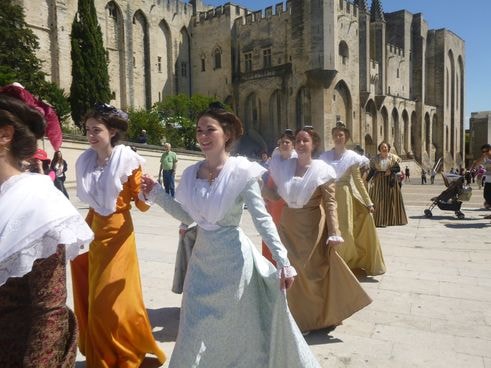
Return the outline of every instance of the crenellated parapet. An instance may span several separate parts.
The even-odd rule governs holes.
[[[277,18],[280,18],[291,15],[291,5],[289,1],[285,2],[277,3],[274,7],[272,6],[265,8],[265,9],[253,12],[248,12],[243,16],[236,19],[236,24],[242,26],[251,25],[265,21],[273,21]]]
[[[358,6],[351,2],[347,0],[336,0],[338,3],[338,14],[341,14],[349,16],[357,17],[359,12],[359,10]]]
[[[194,17],[194,25],[196,26],[208,24],[214,21],[224,18],[224,17],[229,19],[243,16],[250,11],[238,5],[236,5],[229,3],[227,3],[221,6],[218,6],[203,12],[199,12],[197,16]]]
[[[402,48],[390,43],[386,43],[386,53],[387,57],[392,56],[399,56],[404,57],[405,55],[405,50]]]

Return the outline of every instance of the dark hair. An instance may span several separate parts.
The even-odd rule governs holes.
[[[388,149],[389,152],[391,150],[391,146],[388,142],[384,141],[383,141],[377,146],[377,150],[380,152],[381,151],[381,147],[383,144],[387,145]]]
[[[285,129],[285,131],[280,135],[280,139],[284,139],[285,138],[293,142],[295,141],[295,136],[293,130],[289,129]]]
[[[43,137],[45,130],[45,120],[41,113],[30,107],[21,100],[6,93],[0,93],[0,127],[7,126],[12,126],[14,129],[14,134],[11,142],[9,148],[11,155],[19,162],[30,158],[36,152],[37,146],[37,140]]]
[[[54,152],[53,157],[51,161],[51,167],[54,167],[59,161],[62,165],[63,162],[63,159],[61,151],[60,152],[59,150]]]
[[[128,130],[128,115],[123,111],[118,109],[113,106],[108,104],[96,103],[93,109],[90,110],[83,116],[82,121],[85,124],[88,119],[92,118],[102,123],[109,129],[115,129],[115,133],[111,140],[111,145],[114,147],[121,138],[122,134]]]
[[[351,134],[350,131],[342,121],[337,121],[336,124],[336,126],[332,128],[331,133],[331,135],[335,136],[334,135],[336,131],[343,131],[346,137],[346,141],[347,141],[351,138]]]
[[[302,131],[307,133],[311,138],[313,143],[313,147],[312,156],[313,158],[317,158],[321,153],[321,139],[318,133],[314,130],[312,126],[305,126],[305,127],[297,129],[295,132],[295,137]]]
[[[491,144],[485,144],[481,146],[481,151],[483,150],[487,150],[487,151],[491,150]]]
[[[225,149],[229,152],[234,142],[243,135],[244,132],[242,123],[239,117],[238,117],[233,113],[226,110],[224,105],[219,102],[214,102],[209,105],[208,109],[207,109],[198,115],[197,121],[203,117],[209,117],[216,120],[219,123],[225,134],[231,138],[225,143]]]

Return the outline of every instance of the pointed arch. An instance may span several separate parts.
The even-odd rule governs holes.
[[[159,29],[157,41],[152,47],[153,48],[153,52],[156,58],[157,69],[155,73],[154,81],[158,86],[159,95],[158,99],[161,100],[166,96],[171,95],[173,90],[172,55],[172,42],[171,31],[169,26],[165,19],[162,19],[159,24]]]
[[[150,108],[151,104],[150,59],[149,44],[148,23],[147,18],[141,10],[137,10],[133,17],[133,30],[132,34],[133,54],[133,107],[141,107]]]
[[[281,90],[277,89],[271,95],[269,101],[269,119],[271,127],[271,131],[272,139],[269,140],[268,145],[271,143],[275,143],[277,137],[279,137],[280,133],[285,127],[282,126],[282,122],[285,121],[282,110],[283,105],[282,100],[282,95]]]
[[[350,91],[345,81],[341,79],[336,85],[334,89],[333,102],[333,110],[335,114],[337,120],[342,120],[353,134],[352,117],[352,100]]]
[[[411,129],[409,121],[409,115],[406,109],[404,109],[401,116],[402,116],[403,133],[402,146],[406,154],[410,153],[412,149],[410,140],[411,134]]]
[[[388,112],[386,107],[384,105],[381,110],[382,124],[381,129],[383,126],[382,134],[383,138],[382,141],[389,142],[390,142],[389,120]]]
[[[126,61],[125,38],[125,34],[123,14],[118,4],[114,1],[109,1],[105,7],[105,23],[103,27],[105,36],[105,46],[108,57],[108,69],[110,80],[110,87],[113,94],[111,103],[124,109],[128,106],[127,100],[126,77]]]
[[[428,112],[427,111],[424,117],[424,134],[425,150],[429,157],[431,152],[430,146],[431,140],[431,129],[430,116]]]
[[[390,130],[391,142],[392,147],[394,147],[398,155],[402,153],[401,137],[401,133],[399,119],[399,114],[398,110],[394,107],[392,110],[391,115],[391,128]]]
[[[376,155],[376,148],[380,140],[381,134],[379,134],[379,123],[377,117],[377,109],[374,101],[371,98],[367,103],[365,107],[365,133],[370,139],[365,138],[365,150],[367,154],[372,155]]]
[[[456,81],[455,66],[455,58],[452,49],[449,49],[448,54],[448,61],[450,69],[449,73],[450,75],[449,82],[448,80],[450,90],[449,93],[450,105],[449,103],[450,127],[450,151],[452,158],[454,158],[456,137],[455,134],[455,93],[456,89],[455,85]]]
[[[175,73],[176,83],[176,94],[182,93],[187,95],[191,95],[191,78],[190,71],[191,73],[190,62],[190,46],[191,48],[190,36],[187,27],[182,27],[179,34],[179,38],[177,42],[176,53]]]

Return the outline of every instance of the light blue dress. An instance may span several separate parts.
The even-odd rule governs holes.
[[[185,279],[178,336],[170,363],[169,368],[189,368],[193,367],[208,368],[279,368],[320,367],[311,352],[289,311],[284,293],[280,290],[277,270],[259,252],[239,226],[245,203],[252,216],[256,229],[270,248],[279,267],[290,265],[274,224],[264,205],[257,179],[263,171],[247,165],[259,165],[249,162],[244,165],[243,158],[230,157],[216,182],[210,185],[207,181],[195,178],[200,162],[186,169],[179,187],[187,188],[188,194],[177,195],[181,203],[171,197],[159,187],[151,192],[151,199],[177,219],[187,224],[198,222],[197,238]],[[232,203],[228,204],[222,218],[210,225],[203,216],[216,202],[208,203],[217,197],[210,196],[213,186],[228,191],[240,188]],[[188,212],[193,212],[192,218]]]

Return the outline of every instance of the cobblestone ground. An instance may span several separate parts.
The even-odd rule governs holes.
[[[483,218],[489,212],[482,210],[482,191],[475,186],[471,200],[462,205],[466,218],[458,221],[453,212],[434,209],[432,219],[426,218],[423,213],[432,198],[445,189],[440,180],[433,185],[420,185],[413,177],[413,183],[402,186],[409,221],[409,225],[378,229],[388,270],[385,275],[360,280],[373,299],[372,304],[347,320],[334,331],[312,333],[306,339],[323,367],[362,367],[491,368],[491,254],[490,221]],[[133,211],[137,237],[144,296],[156,339],[170,357],[176,336],[179,316],[180,296],[170,293],[177,241],[177,222],[158,208],[153,208],[145,214]],[[260,242],[247,212],[241,224],[258,246]],[[86,209],[76,199],[72,188],[73,203],[84,213]],[[85,367],[83,356],[78,356],[77,368]],[[70,291],[68,304],[72,303]]]

